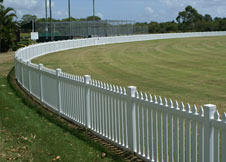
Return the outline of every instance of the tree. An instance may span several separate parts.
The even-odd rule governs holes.
[[[201,20],[202,22],[203,17],[202,15],[198,13],[198,11],[194,8],[190,7],[192,6],[187,6],[185,9],[185,11],[179,12],[178,17],[176,19],[179,24],[179,28],[183,31],[195,31],[197,30],[197,26],[196,26]]]
[[[101,18],[97,16],[96,15],[93,19],[93,16],[88,16],[86,20],[91,21],[95,19],[97,21],[101,20]]]
[[[217,26],[218,29],[216,30],[222,31],[226,31],[226,18],[220,18],[216,17],[215,20],[216,24],[218,24],[218,28]]]
[[[73,17],[70,17],[70,20],[73,21],[78,21],[80,20]],[[69,18],[65,18],[60,21],[64,21],[63,22],[69,21]]]
[[[17,28],[17,23],[12,19],[17,18],[16,13],[16,12],[13,8],[7,7],[9,8],[5,8],[2,3],[3,3],[3,0],[0,0],[1,4],[0,2],[0,52],[2,52],[6,51],[10,48],[12,47],[14,38],[15,36],[15,32]]]
[[[149,33],[160,33],[161,32],[161,28],[158,22],[150,22],[149,25]]]
[[[212,17],[208,14],[205,14],[203,17],[204,21],[209,22],[213,21]]]
[[[178,30],[178,24],[173,21],[172,22],[168,22],[160,23],[160,25],[162,32],[161,30],[162,33],[167,32],[167,33],[170,32],[177,32]]]
[[[30,23],[32,21],[36,21],[37,20],[37,16],[36,15],[32,15],[26,14],[27,15],[23,15],[23,17],[21,19],[20,24],[22,25]]]

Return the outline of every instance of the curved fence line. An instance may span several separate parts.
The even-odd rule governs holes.
[[[31,59],[54,52],[77,48],[99,45],[128,42],[151,40],[177,38],[226,35],[226,32],[204,32],[202,33],[190,33],[158,34],[142,35],[111,37],[107,37],[73,40],[61,41],[37,44],[20,49],[15,53],[15,64],[16,78],[20,85],[33,96],[39,100],[42,104],[46,105],[61,116],[75,123],[88,128],[95,134],[125,150],[133,152],[145,160],[155,162],[160,161],[169,162],[177,162],[181,161],[192,162],[226,162],[226,115],[225,113],[220,117],[215,105],[205,105],[198,110],[196,106],[185,105],[172,100],[137,91],[136,87],[132,86],[126,88],[119,86],[91,79],[90,75],[80,76],[65,73],[60,69],[53,70],[45,67],[41,64],[37,65],[30,62]]]

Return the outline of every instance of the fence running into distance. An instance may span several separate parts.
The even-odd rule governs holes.
[[[94,80],[89,76],[78,76],[65,73],[59,69],[55,70],[49,69],[40,64],[38,65],[31,63],[31,59],[54,52],[76,48],[115,43],[162,39],[192,37],[226,35],[226,32],[207,32],[203,33],[188,33],[166,34],[137,35],[133,36],[108,37],[61,41],[37,44],[20,49],[15,53],[15,62],[16,78],[20,85],[43,104],[48,106],[61,116],[78,124],[88,128],[97,135],[106,140],[113,143],[123,149],[132,151],[147,161],[164,162],[224,162],[226,161],[226,114],[220,117],[215,105],[205,105],[198,110],[195,105],[191,107],[189,104],[185,105],[176,101],[169,100],[137,91],[135,87],[131,86],[126,88]]]
[[[36,31],[39,32],[39,36],[42,37],[50,36],[52,30],[52,35],[55,37],[63,37],[67,36],[74,37],[81,37],[96,36],[100,37],[113,36],[127,35],[142,34],[147,34],[148,32],[148,25],[142,26],[137,25],[136,26],[135,21],[123,20],[103,20],[101,21],[82,21],[62,22],[53,22],[52,25],[52,29],[51,27],[51,23],[41,22],[36,22]]]

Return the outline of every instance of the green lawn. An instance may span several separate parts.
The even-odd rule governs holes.
[[[216,104],[221,113],[226,110],[226,53],[226,36],[220,37],[213,37],[193,38],[179,39],[159,40],[139,42],[108,45],[83,48],[65,51],[47,55],[33,60],[36,63],[41,63],[50,68],[61,68],[66,72],[79,75],[91,74],[92,78],[111,83],[124,86],[136,85],[139,90],[153,94],[186,102],[193,104],[201,105],[209,103]]]
[[[107,151],[105,148],[89,139],[86,134],[86,131],[76,128],[71,128],[68,123],[57,117],[57,115],[52,114],[33,104],[29,100],[24,98],[19,91],[15,88],[15,84],[12,84],[12,79],[13,75],[11,75],[10,83],[7,80],[6,75],[13,64],[13,53],[6,53],[4,54],[0,54],[0,122],[0,162],[9,161],[27,161],[42,162],[49,161],[80,162],[101,162],[120,161],[121,158],[107,152],[107,156],[105,158],[101,158],[101,153]],[[13,90],[10,85],[13,85]]]
[[[7,75],[12,67],[13,67],[14,57],[14,52],[8,52],[6,53],[0,53],[0,75],[7,76]]]
[[[20,37],[23,38],[30,38],[30,33],[20,33]]]

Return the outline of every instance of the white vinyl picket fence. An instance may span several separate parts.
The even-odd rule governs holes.
[[[31,63],[31,59],[50,53],[75,48],[115,43],[162,39],[208,36],[219,36],[226,35],[226,32],[205,32],[203,33],[157,34],[128,36],[108,37],[84,39],[52,42],[33,45],[18,50],[15,55],[15,64],[16,78],[20,85],[43,104],[49,106],[55,112],[61,116],[75,123],[88,128],[94,133],[100,137],[113,143],[124,150],[128,150],[135,153],[146,161],[159,162],[226,162],[226,116],[225,112],[220,119],[220,117],[215,105],[205,105],[198,110],[195,105],[191,107],[189,104],[185,105],[172,100],[155,96],[137,91],[136,87],[132,86],[126,88],[94,80],[88,75],[82,76],[78,76],[65,73],[60,69],[53,70],[45,67],[42,64],[38,65]]]

